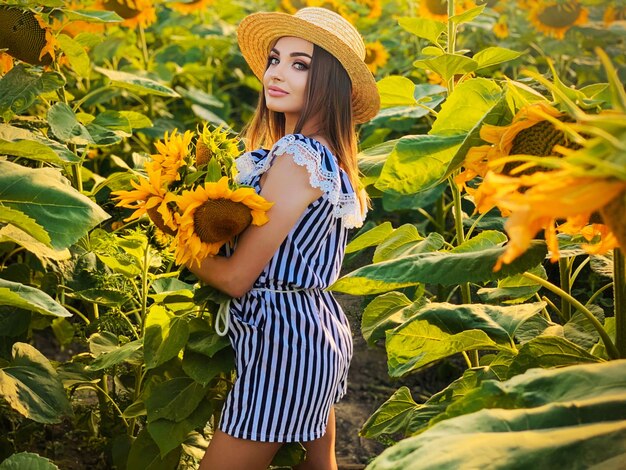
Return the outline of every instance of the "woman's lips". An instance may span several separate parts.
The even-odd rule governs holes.
[[[267,94],[270,96],[275,97],[279,97],[284,96],[288,94],[287,92],[278,87],[273,86],[269,86],[267,90]]]

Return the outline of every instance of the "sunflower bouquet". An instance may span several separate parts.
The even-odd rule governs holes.
[[[205,124],[196,134],[188,130],[181,135],[176,129],[171,134],[165,133],[164,139],[156,142],[157,153],[152,155],[145,165],[146,177],[140,176],[137,181],[131,181],[134,190],[120,190],[112,193],[118,206],[135,210],[125,222],[139,219],[146,214],[154,225],[171,239],[170,247],[175,253],[176,262],[180,264],[200,264],[205,257],[215,255],[224,244],[230,242],[250,224],[260,226],[268,221],[267,212],[273,204],[257,194],[254,188],[237,184],[235,158],[240,153],[238,139],[229,137],[229,132],[221,126],[212,129]],[[191,150],[195,136],[195,153]]]

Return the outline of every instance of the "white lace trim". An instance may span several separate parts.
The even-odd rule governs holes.
[[[358,198],[354,192],[347,193],[342,190],[341,175],[338,171],[329,171],[323,168],[320,153],[303,142],[296,140],[295,135],[287,135],[278,141],[272,149],[272,157],[287,154],[291,155],[295,163],[306,168],[309,174],[309,179],[311,186],[322,190],[327,196],[333,207],[333,216],[342,219],[344,226],[348,228],[360,227],[363,223],[363,217],[361,213]]]
[[[250,185],[255,177],[264,173],[270,168],[272,159],[277,156],[288,154],[292,156],[295,163],[306,168],[309,174],[309,179],[311,186],[321,189],[327,196],[333,207],[333,216],[342,219],[345,228],[353,228],[362,226],[364,217],[360,210],[360,206],[357,196],[354,192],[346,192],[342,190],[341,175],[338,171],[329,171],[323,168],[320,153],[303,142],[297,140],[295,135],[291,134],[280,139],[274,146],[269,155],[255,162],[250,152],[244,154],[235,160],[238,172],[236,179],[238,183]]]

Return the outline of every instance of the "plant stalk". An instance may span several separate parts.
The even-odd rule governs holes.
[[[560,284],[560,288],[569,295],[571,295],[569,272],[570,272],[569,265],[569,258],[559,258],[558,264],[559,266]],[[561,311],[566,321],[569,321],[571,317],[571,304],[563,297],[561,297]]]
[[[616,346],[620,358],[626,358],[626,263],[624,254],[619,248],[615,248],[613,252],[613,268],[614,290],[614,312],[616,324]]]
[[[614,359],[619,359],[619,352],[606,331],[603,326],[590,310],[569,294],[563,290],[546,280],[529,272],[524,272],[523,276],[539,284],[562,298],[567,300],[569,304],[581,312],[592,324],[601,338],[605,346],[609,358]]]

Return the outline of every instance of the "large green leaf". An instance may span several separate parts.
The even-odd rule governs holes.
[[[53,163],[65,163],[63,162],[75,163],[79,162],[80,158],[65,146],[55,141],[21,128],[16,127],[6,124],[0,124],[0,152],[7,154],[28,158],[34,160]]]
[[[31,236],[36,240],[49,247],[50,245],[50,238],[48,234],[41,225],[37,224],[34,220],[23,213],[23,212],[6,207],[0,204],[0,223],[10,224],[29,234]]]
[[[398,140],[392,151],[387,157],[379,177],[375,184],[376,188],[382,191],[390,191],[402,194],[413,194],[434,187],[441,179],[449,162],[464,139],[464,135],[408,135]]]
[[[169,97],[179,97],[180,95],[172,89],[153,80],[148,78],[126,72],[106,69],[101,67],[93,67],[96,71],[111,79],[111,85],[117,87],[127,89],[140,95],[152,94],[153,95]]]
[[[185,345],[189,336],[189,327],[186,319],[180,316],[175,315],[163,306],[159,304],[154,304],[149,310],[145,325],[144,350],[144,354],[146,369],[151,369],[156,367],[177,356]]]
[[[601,359],[592,355],[584,349],[569,341],[565,338],[557,336],[539,336],[527,342],[520,348],[519,352],[511,364],[508,373],[509,377],[520,374],[529,369],[539,367],[543,368],[558,367],[575,364],[605,362]]]
[[[369,185],[374,184],[380,175],[385,162],[389,155],[393,150],[398,140],[388,140],[380,144],[375,145],[366,149],[358,154],[358,162],[360,171],[364,174],[363,183],[365,185]]]
[[[484,116],[498,101],[502,94],[502,90],[494,81],[482,78],[474,78],[463,82],[456,87],[443,104],[429,133],[435,135],[456,135],[469,133]]]
[[[473,58],[478,64],[477,70],[478,70],[515,59],[521,56],[523,53],[500,47],[496,46],[492,46],[481,50],[474,55]]]
[[[413,66],[423,69],[431,70],[441,76],[444,82],[448,82],[454,75],[470,73],[476,70],[478,63],[471,58],[458,54],[445,53],[436,57],[427,59],[417,60],[413,62]]]
[[[414,302],[408,299],[404,294],[397,292],[388,292],[377,297],[367,305],[362,315],[361,330],[363,337],[368,343],[373,345],[376,341],[385,338],[385,332],[389,329],[394,328],[403,323],[425,304],[426,300],[421,298]]]
[[[155,386],[150,394],[145,401],[146,407],[148,414],[148,422],[152,422],[162,418],[170,420],[175,422],[179,422],[191,415],[204,398],[206,393],[206,387],[187,377],[178,377],[166,381]]]
[[[429,233],[427,237],[414,240],[399,240],[394,236],[399,233],[404,226],[397,230],[376,249],[373,259],[375,263],[388,260],[401,258],[407,256],[420,253],[434,252],[444,246],[445,242],[443,236],[436,232]]]
[[[0,465],[0,470],[60,470],[57,466],[47,458],[42,457],[37,454],[29,452],[21,452],[12,455],[5,460]]]
[[[96,359],[88,367],[89,370],[100,370],[108,368],[124,362],[134,363],[135,364],[140,362],[142,358],[142,353],[141,349],[143,344],[141,340],[136,340],[119,345],[119,340],[117,336],[110,332],[94,333],[89,339],[90,350]]]
[[[163,458],[171,451],[182,444],[189,433],[198,428],[203,429],[213,413],[213,406],[209,400],[205,400],[200,402],[198,406],[189,417],[177,422],[166,419],[159,419],[149,422],[147,426],[149,433],[159,448],[161,458]]]
[[[333,290],[358,295],[381,293],[423,283],[450,285],[472,282],[477,283],[500,279],[523,272],[541,263],[547,252],[545,242],[533,241],[525,253],[510,264],[504,265],[500,271],[492,271],[499,256],[504,252],[505,247],[494,247],[474,252],[458,253],[422,253],[382,262],[362,267],[344,276],[329,287]]]
[[[160,453],[160,449],[150,435],[148,429],[144,427],[132,444],[126,464],[126,470],[175,470],[178,466],[181,452],[181,448],[177,447],[168,453],[165,457],[161,458]]]
[[[622,396],[621,400],[607,404],[601,403],[594,407],[586,403],[546,406],[536,410],[486,410],[442,423],[416,437],[409,438],[386,450],[368,466],[366,470],[418,470],[427,469],[448,470],[464,468],[515,469],[581,468],[620,469],[626,456],[626,423],[623,419],[626,402]],[[590,424],[579,424],[580,415],[597,412],[600,407],[604,416],[614,410],[622,421],[596,422],[591,415]],[[545,428],[543,422],[555,426]]]
[[[33,219],[47,231],[50,236],[52,248],[61,249],[69,247],[96,225],[110,217],[99,206],[70,186],[60,172],[51,168],[31,169],[6,161],[0,161],[0,202],[6,206],[22,212]]]
[[[24,64],[18,64],[9,71],[0,81],[0,116],[6,121],[11,120],[14,115],[22,112],[32,105],[39,95],[59,89],[65,84],[65,80],[61,74],[54,72],[40,72],[37,68],[29,67]]]
[[[421,407],[413,399],[408,387],[404,386],[399,389],[369,417],[367,421],[359,432],[359,435],[369,438],[374,438],[383,435],[392,435],[400,432],[404,433],[417,410]]]
[[[398,19],[398,23],[403,29],[421,38],[426,39],[433,43],[437,43],[438,38],[446,29],[445,23],[430,19],[424,18],[402,17]]]
[[[472,252],[480,251],[480,250],[493,247],[505,242],[508,240],[504,233],[493,230],[487,230],[480,233],[474,237],[453,248],[451,252],[455,253]]]
[[[344,252],[349,253],[356,252],[368,247],[377,245],[390,235],[394,230],[390,222],[387,221],[359,235],[349,242]]]
[[[454,333],[445,331],[425,320],[411,319],[395,329],[387,332],[386,346],[388,358],[389,375],[393,377],[400,377],[410,372],[429,365],[434,362],[464,351],[475,350],[490,350],[509,349],[510,347],[502,343],[498,343],[490,338],[483,330],[467,330]]]
[[[201,385],[208,385],[210,381],[220,373],[229,374],[235,367],[234,353],[230,345],[219,350],[210,357],[187,348],[185,349],[182,362],[182,367],[185,373]],[[218,336],[214,332],[212,336]]]
[[[446,420],[437,424],[418,436],[407,439],[381,454],[368,468],[373,469],[390,469],[523,468],[592,468],[621,468],[617,465],[626,453],[626,383],[624,376],[626,361],[622,360],[601,364],[573,366],[557,369],[533,369],[506,382],[485,380],[478,387],[448,406]]]
[[[0,305],[5,305],[35,312],[45,315],[50,315],[58,317],[71,317],[71,313],[42,290],[19,283],[9,281],[4,279],[0,279]]]
[[[47,119],[52,131],[58,139],[66,143],[81,145],[86,145],[93,144],[94,142],[88,131],[77,119],[72,109],[65,103],[59,102],[52,106],[48,111]]]
[[[79,42],[67,35],[63,34],[59,34],[56,38],[57,43],[67,58],[73,70],[81,77],[88,77],[90,70],[90,59],[84,47]]]
[[[376,83],[381,101],[381,107],[386,108],[398,106],[413,106],[417,104],[417,102],[414,96],[415,84],[408,78],[401,76],[387,76]]]
[[[37,422],[49,424],[54,423],[59,423],[64,415],[70,415],[72,411],[63,386],[49,360],[35,348],[25,343],[18,343],[13,344],[12,353],[12,359],[9,365],[0,369],[0,394],[12,408],[24,416]]]

